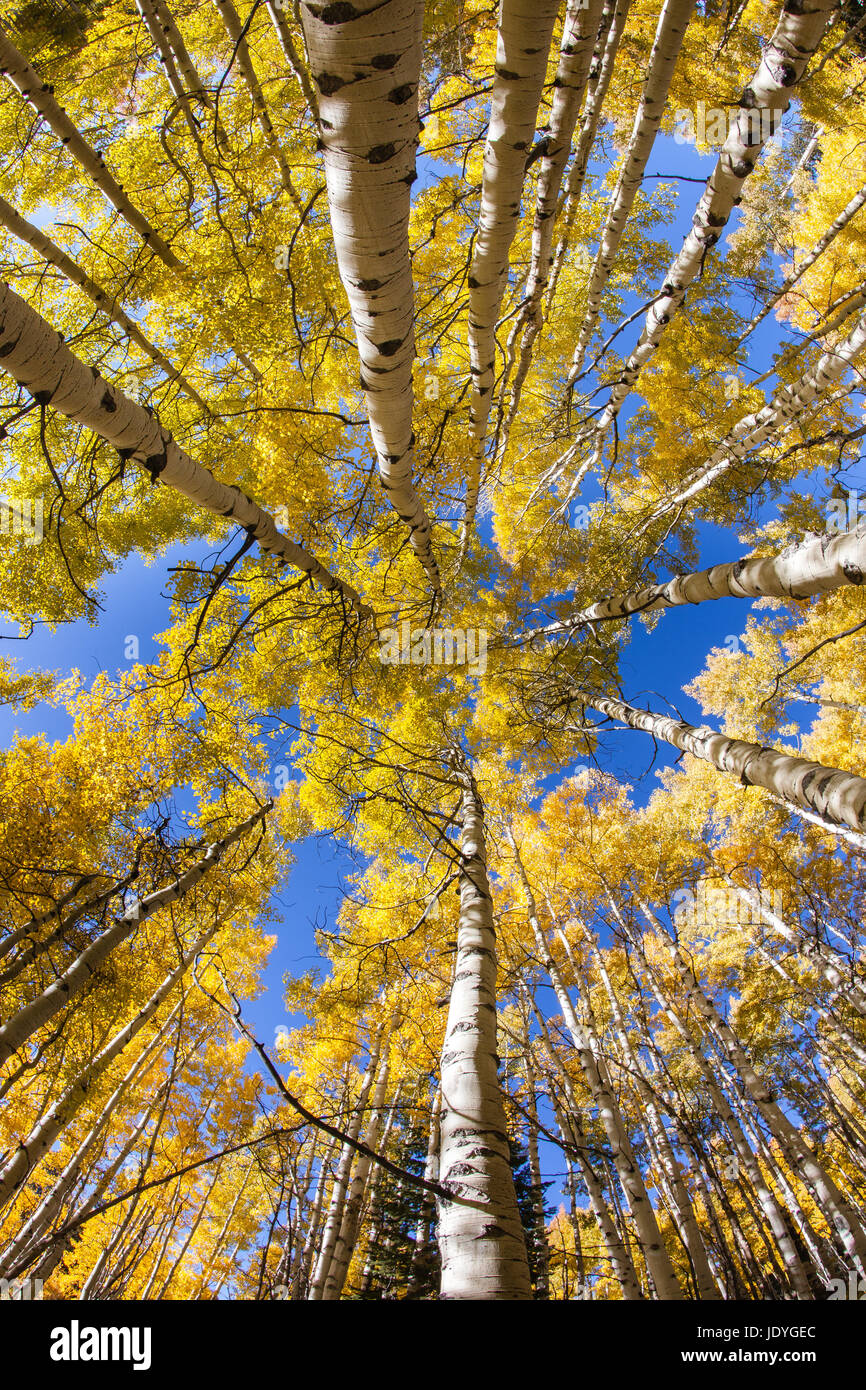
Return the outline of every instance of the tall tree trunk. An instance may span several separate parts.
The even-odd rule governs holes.
[[[469,462],[464,515],[464,549],[474,525],[482,476],[485,438],[495,382],[496,327],[507,282],[509,253],[517,228],[528,157],[533,144],[541,95],[558,7],[558,0],[500,0],[495,72],[482,178],[481,208],[469,277],[469,346],[472,387],[470,405],[473,452]]]
[[[409,528],[410,542],[435,591],[441,584],[432,546],[431,525],[414,485],[413,421],[414,296],[409,247],[410,184],[414,181],[423,11],[421,0],[362,0],[343,21],[338,8],[324,10],[303,1],[301,16],[313,77],[320,91],[320,130],[332,231],[339,272],[348,297],[361,363],[361,375],[382,486],[390,503]]]
[[[658,349],[667,326],[683,306],[688,287],[702,271],[708,251],[716,245],[770,134],[776,130],[813,53],[818,48],[836,0],[798,0],[797,6],[783,8],[774,33],[762,53],[760,65],[740,99],[739,110],[697,208],[683,246],[669,268],[660,291],[648,311],[640,340],[626,363],[597,425],[598,434],[605,435],[643,370]]]
[[[92,1061],[67,1087],[61,1097],[37,1123],[26,1138],[20,1141],[0,1172],[0,1205],[7,1203],[89,1098],[94,1083],[152,1018],[176,984],[182,980],[192,963],[221,927],[219,918],[183,954],[179,963],[166,977],[142,1008],[99,1052]]]
[[[803,543],[790,546],[777,555],[743,559],[717,564],[705,570],[678,575],[666,582],[611,596],[577,612],[558,622],[533,630],[531,637],[548,637],[569,634],[583,625],[625,618],[632,615],[730,597],[754,598],[775,597],[798,600],[833,591],[847,585],[860,586],[866,578],[866,524],[851,531],[835,535],[813,536]]]
[[[344,1143],[331,1191],[330,1204],[308,1297],[310,1301],[322,1301],[324,1292],[341,1229],[352,1165],[357,1151],[352,1143]],[[383,1043],[384,1026],[379,1026],[371,1043],[369,1061],[346,1130],[347,1137],[353,1141],[358,1139],[371,1090],[374,1084]]]
[[[340,1227],[322,1294],[322,1301],[337,1301],[341,1296],[356,1243],[361,1220],[363,1204],[368,1182],[372,1160],[369,1154],[361,1153],[358,1157],[342,1216]],[[375,1151],[382,1130],[386,1095],[390,1072],[389,1048],[386,1044],[372,1096],[370,1116],[364,1136],[364,1144]]]
[[[249,92],[256,118],[271,156],[278,168],[282,185],[299,213],[303,213],[304,205],[294,187],[285,154],[281,148],[258,80],[241,21],[231,0],[212,0],[221,17],[233,46],[233,53]]]
[[[177,443],[153,413],[136,404],[75,357],[56,332],[5,284],[0,285],[0,367],[41,401],[88,428],[116,448],[123,459],[133,459],[150,474],[153,481],[161,481],[212,513],[229,518],[252,535],[262,549],[297,567],[326,590],[334,592],[362,617],[372,617],[372,610],[363,602],[352,586],[334,576],[309,552],[280,534],[273,517],[238,488],[218,482],[207,468],[195,462]]]
[[[581,373],[586,352],[599,318],[603,292],[607,284],[660,124],[674,71],[696,0],[665,0],[659,20],[629,143],[618,180],[610,201],[587,291],[587,305],[568,377],[568,385]]]
[[[452,986],[441,1061],[441,1130],[440,1176],[441,1185],[478,1204],[472,1207],[441,1200],[438,1234],[442,1263],[441,1299],[455,1300],[530,1300],[532,1296],[526,1249],[513,1180],[503,1099],[497,1070],[496,943],[491,890],[487,874],[483,808],[475,780],[461,753],[451,754],[455,780],[461,789],[460,902],[455,975]]]
[[[538,919],[534,896],[517,846],[510,829],[506,829],[506,837],[513,851],[527,904],[527,914],[540,959],[552,983],[562,1013],[578,1054],[580,1065],[609,1141],[616,1170],[638,1230],[644,1256],[659,1298],[674,1300],[683,1297],[661,1235],[639,1166],[634,1155],[622,1112],[599,1068],[589,1031],[579,1019],[558,966],[553,958]]]
[[[866,830],[866,778],[756,744],[734,739],[705,727],[699,728],[678,720],[644,711],[612,698],[597,695],[586,702],[601,713],[620,720],[631,728],[643,730],[657,738],[710,763],[720,770],[735,774],[743,784],[760,786],[795,803],[812,809],[829,820]]]
[[[183,373],[152,343],[112,296],[88,276],[85,271],[37,227],[28,222],[4,199],[0,196],[0,225],[31,247],[47,262],[53,265],[73,284],[83,291],[95,306],[123,330],[136,345],[207,415],[212,413]]]
[[[670,1143],[652,1086],[641,1058],[633,1046],[620,1007],[619,1002],[596,939],[584,924],[582,930],[589,944],[596,969],[605,989],[611,1008],[612,1018],[626,1065],[628,1075],[636,1090],[642,1114],[646,1116],[648,1136],[657,1152],[661,1176],[667,1181],[673,1206],[672,1216],[692,1266],[697,1297],[702,1300],[713,1300],[719,1296],[709,1263],[702,1233],[696,1219],[680,1166]]]
[[[160,909],[185,897],[221,859],[225,851],[263,820],[274,804],[269,802],[220,840],[211,844],[203,856],[174,882],[136,901],[89,945],[52,985],[14,1015],[0,1029],[0,1063],[4,1062],[36,1032],[67,1005],[81,991],[112,952],[146,920]]]
[[[581,200],[590,154],[592,150],[632,0],[605,0],[598,37],[587,86],[587,97],[571,168],[557,212],[557,218],[562,214],[562,228],[549,274],[543,317],[548,318],[560,275],[568,255],[574,218]]]
[[[620,1286],[624,1300],[642,1300],[643,1294],[628,1244],[620,1235],[611,1217],[601,1183],[590,1160],[587,1141],[582,1125],[578,1105],[570,1079],[552,1045],[546,1023],[533,1000],[533,1008],[549,1060],[559,1075],[567,1105],[563,1107],[558,1105],[555,1090],[551,1088],[551,1098],[563,1135],[571,1137],[571,1144],[613,1274]]]
[[[70,118],[52,95],[52,89],[29,64],[0,25],[0,70],[33,108],[39,112],[69,153],[74,157],[121,216],[142,238],[147,246],[171,269],[182,269],[182,263],[132,202],[108,169],[103,158],[86,142]]]
[[[600,25],[604,0],[568,0],[562,34],[550,116],[541,146],[543,150],[537,186],[530,263],[526,279],[523,304],[509,336],[506,368],[500,388],[500,398],[504,395],[519,338],[519,355],[499,447],[501,455],[506,451],[509,432],[518,411],[523,387],[530,366],[534,344],[543,323],[542,299],[550,274],[555,217],[564,172],[571,148],[572,139],[586,88]]]
[[[818,1206],[836,1232],[846,1253],[860,1264],[862,1273],[866,1273],[866,1230],[853,1212],[849,1203],[777,1101],[773,1089],[754,1069],[742,1045],[730,1025],[726,1023],[702,988],[692,969],[671,937],[655,923],[655,927],[669,952],[682,981],[688,1000],[693,1002],[723,1054],[733,1066],[751,1100],[796,1174],[812,1192]]]

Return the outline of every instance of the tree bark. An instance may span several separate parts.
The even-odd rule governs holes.
[[[55,99],[49,86],[29,64],[0,25],[0,70],[33,108],[39,112],[70,154],[74,157],[121,216],[142,238],[146,245],[171,269],[183,269],[182,263],[135,206],[108,169],[103,159],[84,139],[68,115]]]
[[[363,0],[345,21],[305,0],[300,11],[314,81],[319,87],[320,130],[332,231],[339,272],[348,297],[361,363],[361,375],[382,486],[391,505],[409,528],[410,542],[435,591],[440,589],[439,571],[432,549],[431,525],[413,483],[414,456],[412,363],[415,355],[414,298],[408,234],[411,184],[415,177],[415,143],[419,130],[418,105],[423,9],[421,0]]]
[[[487,874],[483,808],[473,775],[460,754],[453,753],[454,777],[461,789],[460,904],[455,975],[451,991],[441,1062],[441,1124],[440,1181],[444,1187],[479,1203],[479,1208],[441,1201],[438,1234],[442,1263],[441,1298],[448,1300],[530,1300],[532,1296],[525,1241],[515,1195],[502,1093],[497,1072],[496,978],[497,964],[491,890]]]
[[[557,0],[501,0],[493,91],[483,169],[480,214],[469,277],[469,345],[472,388],[470,410],[473,449],[468,468],[464,518],[464,548],[475,521],[482,476],[484,446],[495,381],[496,327],[507,282],[509,252],[517,229],[528,156],[536,130],[537,116],[558,7]]]
[[[731,738],[707,728],[698,728],[682,721],[640,710],[621,701],[598,695],[586,701],[591,707],[636,729],[642,730],[713,765],[720,770],[736,774],[744,785],[760,786],[795,803],[812,809],[829,820],[861,830],[866,829],[866,778],[755,744]]]
[[[154,482],[161,481],[212,513],[229,518],[252,535],[264,552],[275,555],[298,568],[329,592],[334,592],[361,617],[374,617],[352,586],[334,576],[307,550],[281,535],[272,516],[236,487],[220,483],[206,467],[195,462],[151,413],[129,399],[96,372],[77,359],[55,331],[5,284],[0,283],[0,366],[38,400],[88,428],[117,449],[123,459],[131,458],[147,471]]]

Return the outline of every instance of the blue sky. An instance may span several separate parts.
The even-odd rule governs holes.
[[[150,567],[135,555],[102,585],[102,611],[95,628],[81,621],[51,632],[41,626],[27,643],[8,642],[2,650],[18,658],[21,669],[41,668],[66,673],[76,667],[88,680],[101,670],[113,672],[124,666],[124,646],[129,634],[138,635],[142,662],[157,656],[152,635],[168,626],[169,608],[163,594],[169,566],[190,553],[190,548],[175,547]],[[732,599],[668,612],[651,635],[635,620],[621,666],[623,688],[628,698],[664,710],[663,695],[677,705],[686,718],[700,723],[701,711],[681,690],[704,666],[708,651],[744,629],[751,605]],[[315,838],[300,844],[290,880],[275,900],[281,919],[276,946],[266,972],[264,996],[247,1007],[245,1012],[263,1040],[272,1042],[276,1026],[288,1023],[281,996],[284,973],[301,974],[317,962],[313,924],[333,926],[339,908],[343,878],[355,867],[346,854],[326,838]],[[641,778],[634,789],[637,802],[643,803],[657,783],[653,773],[646,774],[654,754],[650,739],[633,731],[611,731],[605,738],[602,764],[626,782]],[[705,178],[713,166],[715,155],[699,155],[693,147],[660,137],[648,172]],[[66,714],[43,704],[24,714],[0,707],[0,725],[7,744],[16,731],[26,735],[42,730],[52,739],[65,737],[71,728]],[[703,526],[699,534],[702,566],[743,554],[735,533]],[[701,186],[695,183],[678,182],[679,210],[675,221],[663,230],[675,251],[688,227]],[[758,372],[765,370],[780,338],[772,318],[750,339],[750,362]],[[655,769],[672,764],[677,751],[660,746],[655,757]],[[621,351],[633,344],[641,326],[637,323],[623,335]],[[650,189],[658,188],[660,180],[651,181]],[[637,305],[626,303],[626,314]]]

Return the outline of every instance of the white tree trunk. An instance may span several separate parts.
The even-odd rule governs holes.
[[[310,79],[305,60],[299,53],[295,45],[289,24],[285,17],[282,5],[273,0],[266,0],[266,7],[279,41],[282,50],[291,68],[303,94],[313,119],[318,123],[319,117],[318,100]]]
[[[585,354],[599,318],[603,292],[610,276],[634,201],[639,189],[661,120],[674,71],[696,0],[665,0],[658,24],[632,132],[619,177],[609,205],[587,291],[587,305],[566,384],[575,380],[582,370]]]
[[[704,570],[676,576],[667,582],[611,596],[577,612],[560,621],[534,630],[531,637],[549,637],[570,633],[582,625],[619,619],[638,614],[730,597],[754,598],[767,597],[802,599],[829,592],[848,585],[860,586],[866,578],[866,524],[851,531],[834,535],[812,536],[804,542],[790,546],[775,556],[748,558],[718,564]]]
[[[182,264],[140,211],[134,205],[108,169],[103,158],[84,139],[70,118],[53,96],[51,88],[30,65],[0,25],[0,71],[34,109],[39,112],[70,154],[74,157],[121,216],[142,238],[147,246],[170,268],[181,269]]]
[[[374,616],[351,585],[333,576],[310,552],[280,534],[273,517],[238,488],[219,482],[208,469],[194,461],[152,414],[111,386],[97,372],[77,359],[54,330],[5,284],[0,283],[0,367],[41,401],[88,428],[115,447],[124,459],[131,458],[148,472],[154,481],[161,481],[212,513],[229,518],[254,537],[263,551],[275,555],[298,568],[329,592],[334,592],[363,618]]]
[[[631,7],[631,0],[605,0],[601,18],[598,41],[593,58],[587,89],[586,103],[565,192],[557,209],[557,217],[564,212],[562,229],[549,274],[544,310],[545,319],[549,314],[561,271],[569,249],[573,222],[581,197],[590,155],[594,142],[624,29]]]
[[[866,314],[862,314],[850,336],[836,347],[825,351],[817,363],[792,384],[782,387],[769,403],[760,410],[741,418],[706,462],[686,479],[679,492],[656,508],[642,525],[642,531],[656,521],[683,507],[746,456],[751,451],[770,441],[778,440],[790,424],[794,422],[827,391],[866,350]]]
[[[82,290],[94,304],[125,332],[166,375],[170,381],[175,382],[205,414],[210,415],[211,411],[183,374],[157,347],[153,345],[133,320],[128,317],[116,299],[98,285],[67,255],[38,228],[28,222],[4,199],[0,196],[0,224],[36,251],[44,260],[53,265],[73,284]]]
[[[586,1137],[581,1124],[576,1100],[567,1075],[559,1064],[540,1015],[536,1010],[536,1015],[543,1030],[548,1055],[557,1067],[562,1081],[568,1108],[564,1110],[557,1102],[555,1091],[551,1088],[551,1100],[564,1138],[570,1137],[580,1172],[614,1277],[620,1286],[624,1300],[635,1301],[644,1298],[640,1283],[628,1246],[620,1235],[610,1215],[601,1184],[588,1155]]]
[[[767,300],[760,311],[749,322],[734,347],[734,353],[745,340],[790,291],[863,207],[866,202],[866,185],[853,196],[804,258],[795,267],[778,288]]]
[[[408,234],[411,184],[415,177],[415,143],[419,131],[418,104],[423,6],[420,0],[363,0],[345,21],[338,20],[339,5],[327,11],[303,2],[301,16],[314,81],[319,88],[320,131],[332,230],[339,272],[348,297],[361,363],[361,375],[382,487],[390,503],[409,528],[410,542],[435,591],[440,589],[439,571],[432,549],[431,525],[413,483],[414,454],[412,365],[414,357],[414,296]]]
[[[203,856],[174,882],[135,901],[112,925],[104,930],[49,987],[0,1026],[0,1065],[4,1062],[40,1028],[64,1008],[84,987],[112,951],[133,933],[142,922],[166,905],[179,901],[197,885],[213,866],[219,863],[225,851],[263,820],[274,803],[270,801],[224,837],[210,845]]]
[[[332,1258],[321,1297],[323,1301],[337,1301],[341,1296],[357,1239],[372,1160],[369,1154],[360,1152],[352,1177]],[[382,1131],[385,1100],[390,1072],[390,1057],[387,1047],[381,1061],[371,1102],[371,1113],[364,1136],[364,1144],[375,1151]]]
[[[481,207],[469,276],[469,340],[471,387],[470,407],[473,450],[468,467],[464,520],[464,547],[474,524],[481,482],[485,439],[495,381],[496,327],[507,282],[509,253],[517,229],[527,161],[533,143],[541,95],[559,0],[501,0],[494,81],[482,177]]]
[[[332,1188],[327,1218],[320,1243],[317,1261],[308,1296],[309,1301],[322,1301],[341,1228],[352,1166],[357,1151],[352,1142],[343,1144]],[[384,1029],[379,1027],[371,1044],[368,1065],[364,1074],[359,1094],[346,1129],[346,1134],[351,1141],[358,1140],[366,1107],[375,1079],[383,1042]]]
[[[454,754],[455,779],[462,790],[460,902],[455,975],[452,986],[441,1061],[441,1125],[440,1180],[443,1187],[479,1204],[481,1209],[441,1200],[438,1233],[442,1262],[441,1298],[449,1300],[528,1300],[532,1298],[525,1241],[516,1200],[501,1087],[498,1079],[496,989],[497,962],[491,891],[488,881],[482,803],[472,774],[460,755]]]
[[[659,296],[649,308],[642,334],[611,393],[597,427],[599,435],[603,435],[616,417],[642,371],[657,350],[669,322],[683,306],[688,287],[700,273],[707,253],[717,242],[770,134],[776,129],[805,70],[822,37],[836,0],[799,0],[795,6],[783,9],[772,37],[763,51],[760,65],[740,98],[739,110],[695,212],[692,228],[666,275]]]
[[[538,920],[535,899],[511,830],[506,828],[506,837],[512,849],[526,898],[528,919],[541,961],[551,981],[561,1010],[578,1055],[580,1066],[608,1138],[614,1163],[623,1191],[636,1224],[644,1256],[659,1299],[681,1300],[682,1294],[661,1235],[639,1166],[634,1155],[623,1115],[599,1065],[590,1030],[579,1020],[562,975],[553,957]]]
[[[554,225],[563,175],[569,155],[574,131],[586,88],[600,24],[603,0],[568,0],[554,85],[555,89],[538,179],[530,261],[524,292],[524,301],[509,337],[506,370],[500,390],[504,392],[518,337],[520,341],[518,363],[508,403],[506,420],[498,450],[503,455],[507,447],[509,432],[518,411],[524,382],[529,370],[534,344],[542,325],[542,297],[548,282],[552,260]]]
[[[100,1051],[86,1068],[68,1086],[61,1097],[36,1124],[27,1137],[20,1141],[0,1172],[0,1205],[7,1203],[89,1098],[93,1084],[150,1020],[176,984],[181,981],[196,957],[216,934],[222,924],[219,919],[196,939],[194,943],[182,956],[180,961],[140,1010]]]
[[[697,728],[682,721],[640,710],[616,699],[598,696],[585,701],[591,707],[636,729],[640,729],[715,766],[722,771],[734,773],[744,785],[760,786],[797,804],[801,804],[832,821],[859,829],[866,829],[866,778],[755,744],[730,738],[709,728]]]
[[[212,0],[221,17],[233,45],[234,55],[249,92],[255,114],[269,152],[278,168],[282,185],[299,213],[303,212],[304,205],[293,185],[287,160],[280,146],[255,70],[242,25],[232,0]]]
[[[642,1114],[646,1117],[647,1136],[657,1153],[660,1176],[667,1181],[673,1210],[672,1215],[692,1265],[697,1295],[700,1300],[715,1300],[719,1295],[710,1267],[704,1242],[685,1183],[681,1168],[671,1146],[649,1077],[639,1054],[633,1046],[620,1007],[619,1002],[596,939],[587,926],[583,925],[583,930],[590,947],[594,963],[610,1003],[612,1020],[618,1038],[628,1077],[634,1085]]]

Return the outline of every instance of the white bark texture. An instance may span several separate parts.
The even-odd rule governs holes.
[[[379,1027],[372,1042],[368,1064],[361,1083],[361,1088],[346,1129],[346,1135],[351,1141],[343,1144],[331,1191],[327,1218],[322,1235],[308,1297],[309,1301],[322,1301],[341,1228],[352,1166],[356,1153],[354,1142],[358,1139],[371,1090],[374,1083],[383,1041],[383,1029]]]
[[[337,1238],[321,1297],[323,1301],[337,1301],[341,1295],[357,1240],[372,1161],[369,1153],[359,1153],[352,1178]],[[390,1055],[386,1046],[380,1065],[371,1102],[371,1113],[364,1136],[364,1142],[368,1149],[376,1151],[383,1125],[383,1117],[390,1072]]]
[[[234,56],[249,92],[255,114],[269,152],[278,168],[282,185],[298,211],[303,213],[303,203],[293,185],[289,166],[274,129],[265,99],[260,86],[246,39],[243,25],[231,0],[212,0],[221,17],[233,46]]]
[[[469,344],[472,385],[470,409],[474,452],[470,458],[464,513],[464,536],[473,528],[481,482],[484,444],[495,379],[496,329],[507,281],[509,252],[518,226],[528,156],[532,146],[558,5],[557,0],[501,0],[493,91],[482,177],[481,206],[469,278]]]
[[[690,965],[668,935],[664,932],[663,937],[682,980],[687,1000],[694,1004],[725,1057],[729,1059],[749,1096],[792,1168],[811,1190],[819,1206],[838,1235],[847,1253],[862,1263],[866,1258],[866,1231],[849,1203],[777,1101],[773,1090],[757,1072],[732,1028],[727,1024],[702,988]]]
[[[554,82],[555,91],[543,145],[544,149],[538,178],[530,260],[521,310],[509,337],[509,366],[518,336],[520,341],[518,362],[509,400],[505,427],[500,444],[500,453],[507,449],[508,433],[518,410],[523,386],[530,366],[534,344],[542,325],[542,297],[549,278],[552,259],[554,224],[562,181],[578,116],[586,90],[601,18],[603,0],[569,0],[560,47],[560,55]]]
[[[173,52],[152,0],[135,0],[136,6],[152,40],[156,53],[173,96],[183,114],[200,154],[203,155],[198,125],[192,109],[192,99],[183,86]]]
[[[39,1120],[26,1138],[18,1143],[0,1172],[0,1206],[10,1199],[90,1097],[94,1084],[148,1022],[177,983],[182,980],[193,961],[215,935],[223,922],[218,919],[201,934],[141,1009],[100,1051],[91,1062],[68,1086],[59,1100]]]
[[[361,376],[383,492],[409,529],[411,545],[435,590],[441,588],[438,568],[432,549],[431,525],[413,483],[414,454],[412,365],[414,357],[414,296],[408,234],[411,183],[415,180],[415,146],[419,130],[418,105],[423,7],[419,0],[364,0],[360,6],[301,4],[301,17],[314,81],[319,89],[320,133],[332,230],[339,272],[348,297],[361,363]]]
[[[168,5],[164,0],[151,0],[161,28],[167,40],[181,74],[187,85],[188,92],[210,110],[213,105],[211,98],[195,66]]]
[[[707,253],[718,241],[768,137],[790,105],[790,99],[822,37],[836,0],[795,0],[781,14],[772,38],[764,49],[758,69],[740,97],[738,113],[696,209],[692,228],[668,271],[658,297],[649,308],[641,337],[614,387],[598,424],[598,433],[603,434],[615,418],[642,371],[657,350],[669,322],[683,305],[688,287],[700,273]]]
[[[84,139],[70,118],[53,96],[51,88],[31,66],[0,26],[0,71],[34,109],[40,113],[54,133],[124,219],[165,264],[174,269],[182,268],[182,264],[127,195],[108,169],[103,159]]]
[[[332,575],[310,552],[280,534],[273,518],[237,487],[219,482],[207,468],[196,463],[161,425],[157,417],[108,384],[96,371],[78,360],[53,329],[6,285],[0,282],[0,366],[38,400],[92,430],[118,450],[122,458],[131,459],[147,470],[154,482],[161,481],[212,513],[231,519],[255,538],[261,549],[292,564],[363,617],[374,617],[353,587]]]
[[[863,314],[848,337],[836,347],[827,349],[815,364],[795,382],[782,388],[765,407],[741,418],[706,462],[686,480],[680,491],[657,508],[643,524],[644,528],[686,504],[744,458],[750,451],[779,438],[789,426],[827,391],[866,350],[866,314]]]
[[[505,1113],[498,1074],[496,988],[497,964],[491,890],[487,874],[482,802],[472,775],[461,759],[455,763],[455,777],[462,789],[460,903],[455,974],[452,986],[441,1061],[440,1182],[446,1189],[478,1203],[479,1207],[440,1201],[438,1236],[442,1264],[441,1298],[448,1300],[530,1300],[532,1296],[527,1256],[510,1163]]]
[[[0,1065],[4,1062],[36,1032],[64,1008],[85,986],[113,950],[131,935],[141,923],[163,907],[178,901],[188,894],[221,859],[226,850],[236,843],[265,818],[273,803],[269,802],[223,838],[211,844],[202,857],[175,881],[133,902],[130,907],[96,938],[49,987],[0,1026]]]
[[[630,139],[618,180],[610,201],[588,287],[586,312],[580,329],[568,380],[569,385],[581,372],[586,351],[599,318],[603,292],[609,278],[660,124],[670,85],[686,31],[694,10],[695,0],[665,0],[656,31],[645,80]]]
[[[591,65],[585,106],[566,187],[557,210],[557,217],[563,212],[563,226],[549,272],[544,311],[545,317],[549,314],[561,271],[569,248],[574,219],[582,194],[590,153],[593,146],[627,18],[631,7],[631,0],[605,0],[596,48]]]
[[[82,290],[96,307],[103,312],[128,335],[133,342],[206,414],[210,415],[209,408],[183,374],[145,335],[133,320],[129,318],[119,303],[38,228],[27,221],[0,195],[0,225],[31,247],[43,259],[54,266],[73,284]]]
[[[290,27],[281,5],[272,0],[266,0],[266,7],[279,41],[280,45],[300,87],[312,116],[315,121],[319,121],[319,110],[318,99],[310,79],[305,60],[299,53],[295,45]]]
[[[778,288],[768,299],[758,314],[752,318],[741,335],[733,351],[735,351],[782,299],[789,292],[863,207],[866,202],[866,185],[853,196],[808,253],[795,267]]]
[[[180,1008],[178,1004],[129,1068],[55,1181],[29,1215],[2,1253],[2,1270],[12,1269],[33,1244],[56,1218],[66,1197],[78,1182],[84,1168],[85,1158],[100,1140],[99,1149],[104,1146],[105,1136],[118,1104],[136,1077],[156,1051],[165,1041]]]
[[[736,774],[743,784],[760,786],[794,803],[812,809],[829,820],[858,829],[866,829],[866,778],[752,743],[730,738],[709,728],[698,728],[685,722],[638,709],[616,699],[599,696],[586,701],[596,710],[698,757],[723,771]]]
[[[774,597],[801,600],[851,585],[860,586],[866,578],[866,528],[865,524],[851,531],[834,535],[814,536],[800,544],[790,546],[775,556],[748,558],[718,564],[705,570],[677,576],[663,584],[656,584],[628,593],[614,595],[574,614],[560,622],[538,629],[535,635],[547,637],[570,632],[582,625],[625,618],[631,615],[730,597],[749,598]]]
[[[612,1273],[619,1283],[624,1300],[635,1301],[643,1298],[643,1293],[630,1251],[616,1228],[605,1200],[602,1186],[589,1158],[587,1141],[580,1118],[580,1111],[569,1076],[551,1043],[546,1022],[534,1002],[533,1007],[549,1061],[558,1072],[567,1104],[564,1108],[558,1102],[555,1089],[551,1087],[551,1099],[563,1137],[570,1137],[574,1154],[611,1267]]]
[[[507,829],[506,836],[512,849],[526,900],[528,918],[540,960],[548,974],[577,1053],[581,1068],[609,1142],[616,1172],[635,1223],[646,1263],[659,1299],[680,1300],[682,1294],[661,1235],[639,1166],[632,1149],[624,1117],[597,1058],[590,1031],[579,1019],[562,974],[551,952],[538,918],[534,896],[513,835]]]
[[[714,1300],[720,1296],[709,1263],[707,1252],[681,1168],[670,1142],[651,1081],[639,1052],[634,1046],[620,1008],[619,1001],[594,934],[584,924],[583,931],[590,946],[595,968],[604,986],[611,1008],[611,1017],[624,1063],[624,1077],[634,1086],[640,1112],[645,1119],[645,1128],[650,1147],[655,1151],[657,1172],[660,1183],[667,1183],[674,1221],[691,1263],[697,1299]]]
[[[662,1011],[681,1037],[697,1069],[703,1076],[717,1114],[727,1129],[746,1178],[751,1186],[782,1259],[796,1297],[802,1299],[811,1298],[808,1280],[784,1215],[763,1174],[745,1135],[714,1072],[679,1012],[664,994],[646,957],[639,937],[631,932],[620,916],[620,921],[642,966],[648,983]],[[645,904],[638,898],[639,905],[653,931],[662,940],[668,941],[663,929]]]

